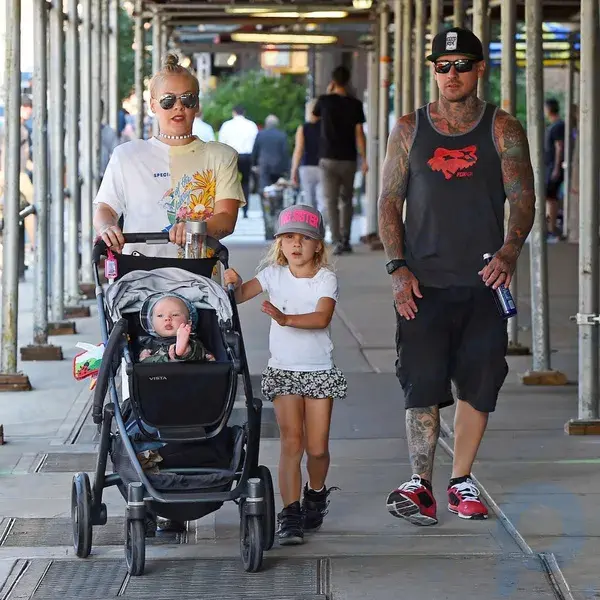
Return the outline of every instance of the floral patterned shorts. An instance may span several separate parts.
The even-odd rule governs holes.
[[[299,371],[288,371],[267,367],[262,375],[261,390],[264,397],[272,402],[276,396],[285,395],[299,395],[312,398],[325,398],[342,399],[346,397],[347,391],[347,381],[342,372],[335,365],[332,369],[324,371],[303,372]]]

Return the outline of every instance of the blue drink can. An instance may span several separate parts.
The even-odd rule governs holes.
[[[492,290],[496,304],[501,315],[505,319],[509,319],[517,314],[516,306],[512,295],[509,289],[503,284]],[[493,258],[493,254],[485,253],[483,257],[485,265],[489,264]]]

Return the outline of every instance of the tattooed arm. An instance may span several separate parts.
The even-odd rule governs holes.
[[[379,234],[387,256],[389,260],[403,258],[404,254],[404,226],[402,216],[408,181],[408,161],[410,146],[416,126],[416,118],[414,113],[405,116],[398,120],[389,137],[382,175],[382,188],[378,203]],[[405,266],[392,273],[392,287],[397,310],[405,319],[414,319],[417,309],[413,296],[421,297],[417,281],[413,274]]]
[[[510,210],[507,230],[504,244],[487,267],[480,271],[485,284],[497,288],[500,284],[509,285],[524,243],[533,225],[535,212],[535,199],[534,178],[525,131],[518,120],[501,109],[497,114],[494,126],[494,135],[500,154],[504,187]]]

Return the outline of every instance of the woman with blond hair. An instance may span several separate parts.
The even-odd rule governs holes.
[[[192,130],[199,103],[199,82],[192,73],[179,64],[177,56],[170,54],[150,82],[151,108],[159,124],[159,134],[147,140],[136,139],[118,146],[111,157],[95,201],[94,228],[110,248],[118,252],[131,253],[136,250],[148,256],[178,257],[185,242],[185,221],[190,219],[206,221],[208,236],[220,239],[233,232],[240,207],[246,203],[238,178],[238,155],[232,148],[217,142],[204,143],[192,134]],[[156,232],[168,232],[170,244],[162,245],[132,244],[124,245],[123,233]],[[123,216],[123,232],[117,223]]]

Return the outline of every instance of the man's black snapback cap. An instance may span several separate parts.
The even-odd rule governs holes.
[[[462,55],[473,60],[479,61],[484,60],[483,49],[482,44],[478,37],[471,31],[463,28],[456,27],[438,33],[434,38],[432,44],[432,51],[427,60],[434,62],[444,55]]]

